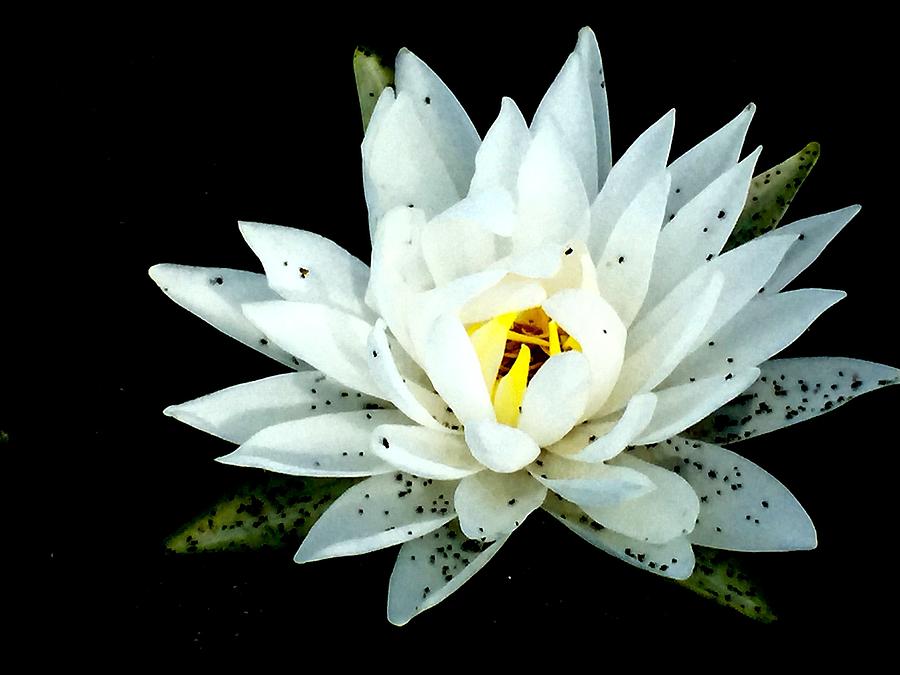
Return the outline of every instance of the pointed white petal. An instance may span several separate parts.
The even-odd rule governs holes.
[[[365,264],[332,241],[314,233],[292,228],[256,223],[240,222],[240,230],[248,244],[262,262],[270,287],[287,300],[324,304],[350,313],[361,318],[371,318],[371,311],[365,306],[364,297],[369,278],[369,269]]]
[[[371,438],[371,451],[392,466],[420,477],[444,480],[461,478],[481,471],[483,467],[473,458],[461,434],[450,434],[418,426],[400,425],[384,425],[377,428]]]
[[[457,218],[445,212],[425,225],[422,231],[422,251],[430,273],[438,286],[448,283],[458,278],[484,270],[497,259],[495,236],[478,222],[468,218]]]
[[[755,105],[751,103],[730,122],[673,162],[668,169],[672,177],[672,188],[668,208],[668,214],[675,214],[716,178],[730,169],[737,161],[751,120],[755,111]]]
[[[368,338],[367,358],[370,372],[376,385],[386,398],[411,419],[429,428],[443,430],[443,425],[438,423],[412,392],[407,381],[401,374],[393,355],[385,330],[385,323],[383,319],[378,319]]]
[[[757,365],[786,347],[799,337],[822,313],[846,296],[845,292],[815,289],[803,289],[795,291],[759,296],[751,300],[743,310],[682,362],[667,380],[668,386],[687,381],[691,378],[702,379],[724,369]]]
[[[407,421],[397,410],[370,410],[329,414],[281,423],[258,432],[233,452],[216,460],[222,463],[237,466],[259,468],[292,475],[330,477],[355,477],[384,473],[394,469],[369,450],[369,440],[374,429],[381,424]]]
[[[660,300],[679,282],[707,261],[709,256],[716,256],[721,252],[743,208],[760,148],[716,179],[678,212],[675,216],[663,229],[659,237],[656,255],[661,264],[655,266],[646,301],[652,305]]]
[[[467,540],[459,528],[457,521],[453,521],[427,535],[403,544],[399,552],[389,583],[387,612],[390,623],[400,626],[404,625],[418,614],[438,604],[458,589],[488,562],[499,550],[508,537],[503,537],[494,542]]]
[[[760,367],[762,374],[758,381],[742,395],[716,411],[715,417],[691,430],[691,435],[718,443],[730,443],[799,423],[836,409],[855,397],[882,387],[900,383],[900,369],[880,364],[855,359],[821,357],[772,360],[764,362]]]
[[[299,360],[270,342],[266,335],[246,318],[240,308],[243,303],[278,299],[277,294],[269,288],[264,275],[231,269],[194,267],[170,264],[159,264],[150,268],[149,273],[154,282],[176,303],[231,337],[284,364],[294,367],[301,366]]]
[[[699,500],[692,487],[683,479],[671,471],[655,466],[623,452],[613,460],[614,464],[635,470],[647,476],[657,488],[642,496],[610,506],[583,506],[585,513],[604,526],[631,538],[655,544],[662,544],[687,534],[693,529],[699,510]]]
[[[626,326],[630,325],[642,305],[650,282],[657,242],[664,214],[669,182],[669,175],[661,173],[650,180],[626,208],[614,226],[596,266],[597,283]]]
[[[465,425],[465,438],[471,452],[480,463],[493,471],[504,473],[512,473],[525,467],[536,459],[540,454],[540,448],[529,435],[517,429],[489,420],[483,420]]]
[[[432,532],[454,518],[453,495],[456,485],[456,481],[436,481],[418,478],[409,474],[393,473],[374,476],[350,488],[329,507],[309,532],[294,557],[295,562],[302,563],[329,558],[365,553],[415,539]]]
[[[578,167],[562,143],[558,130],[550,123],[537,131],[522,162],[517,179],[519,225],[513,235],[517,252],[524,252],[545,243],[562,244],[576,233],[585,231],[588,225],[590,209]]]
[[[651,422],[634,442],[646,444],[662,441],[682,431],[746,390],[759,376],[759,368],[743,368],[730,372],[723,376],[719,374],[702,380],[656,391],[657,405]]]
[[[543,503],[547,490],[526,472],[506,474],[484,471],[461,479],[456,490],[454,499],[461,529],[470,539],[493,540],[509,534]]]
[[[285,422],[323,414],[361,410],[383,406],[383,401],[347,388],[316,370],[279,375],[234,386],[184,403],[167,407],[165,414],[198,429],[235,443],[243,443],[262,429]]]
[[[550,357],[540,368],[528,384],[521,406],[518,428],[531,436],[538,445],[543,447],[556,442],[568,433],[582,418],[587,400],[590,382],[590,364],[584,355],[576,351],[569,351]]]
[[[786,286],[813,262],[830,242],[861,209],[857,204],[840,210],[804,219],[779,228],[762,236],[767,238],[785,234],[797,235],[798,239],[785,255],[778,267],[765,286],[765,292],[777,292]]]
[[[599,293],[596,268],[583,241],[574,240],[562,249],[562,255],[557,258],[560,262],[559,267],[552,277],[542,279],[541,282],[548,296],[569,288],[576,288],[595,293]]]
[[[603,186],[610,171],[611,165],[611,149],[606,86],[601,59],[596,37],[590,28],[584,27],[579,32],[576,51],[581,58],[583,72],[587,80],[592,102],[592,114],[594,119],[595,143],[597,154],[597,165],[598,183],[596,188],[587,185],[588,193],[592,195]]]
[[[395,64],[395,79],[398,97],[409,96],[415,106],[415,111],[460,195],[466,194],[475,168],[475,157],[481,141],[475,128],[462,106],[444,82],[422,61],[407,49],[400,49]]]
[[[373,326],[357,317],[323,305],[282,301],[270,301],[243,305],[245,316],[264,332],[280,347],[309,363],[329,376],[353,389],[376,396],[383,396],[369,372],[366,356],[367,338]]]
[[[369,218],[369,227],[370,239],[375,242],[376,226],[383,215],[389,210],[383,202],[384,198],[375,184],[369,166],[369,161],[374,140],[379,137],[381,129],[396,99],[395,90],[391,87],[384,87],[377,101],[368,125],[361,147],[361,151],[363,163],[363,185]]]
[[[686,537],[677,537],[663,544],[652,544],[627,537],[602,526],[585,514],[582,509],[554,494],[549,494],[543,506],[546,511],[587,542],[627,563],[645,570],[673,579],[687,579],[693,571],[695,559],[690,543]]]
[[[599,259],[615,224],[628,206],[648,182],[664,172],[671,143],[674,126],[674,110],[671,110],[641,135],[630,147],[613,167],[600,193],[591,206],[591,230],[588,246],[593,259]]]
[[[590,363],[591,379],[591,390],[584,416],[590,417],[604,402],[612,390],[619,375],[624,355],[626,329],[612,307],[599,295],[578,289],[570,289],[554,294],[543,303],[543,310],[581,345],[582,352]]]
[[[816,532],[811,520],[794,496],[775,478],[755,464],[735,453],[715,445],[682,438],[674,438],[672,444],[659,444],[652,448],[638,448],[634,453],[660,466],[675,471],[691,485],[700,498],[699,520],[689,538],[693,543],[714,548],[749,552],[807,550],[816,547]]]
[[[477,153],[475,160],[476,168],[468,193],[473,195],[500,187],[515,196],[519,168],[531,141],[531,136],[524,118],[513,100],[507,97],[503,97],[499,115],[487,133]]]
[[[563,67],[539,104],[532,123],[532,131],[538,132],[549,124],[555,125],[560,133],[561,139],[574,159],[581,175],[588,199],[592,199],[597,193],[597,154],[593,112],[593,104],[585,64],[577,51],[569,55]]]
[[[563,439],[548,448],[550,452],[581,462],[600,462],[613,458],[631,444],[634,440],[650,423],[656,407],[656,395],[651,392],[634,396],[630,399],[625,410],[601,419],[577,426]]]
[[[583,507],[590,506],[613,506],[621,502],[639,497],[655,489],[654,483],[644,474],[628,467],[608,465],[603,463],[586,463],[567,459],[548,453],[543,453],[542,458],[529,468],[531,475],[544,486],[568,500]]]

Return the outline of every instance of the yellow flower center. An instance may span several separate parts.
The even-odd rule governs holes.
[[[500,315],[488,321],[467,326],[467,330],[476,352],[498,421],[511,426],[517,426],[521,405],[528,383],[538,370],[551,356],[574,349],[581,351],[578,341],[560,328],[541,308],[537,307],[521,311]]]

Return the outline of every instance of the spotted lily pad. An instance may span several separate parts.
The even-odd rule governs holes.
[[[747,242],[777,227],[797,192],[818,159],[820,152],[819,143],[811,142],[798,153],[776,166],[758,175],[752,180],[744,208],[723,251],[727,251]]]
[[[385,65],[379,55],[364,47],[357,47],[354,56],[354,70],[364,130],[366,129],[377,101],[384,88],[393,85],[394,75],[392,67]]]
[[[733,554],[726,552],[694,545],[695,565],[693,573],[688,579],[676,582],[706,598],[712,599],[724,606],[729,607],[753,619],[769,624],[777,618],[753,581],[742,568],[740,559]]]
[[[356,481],[348,479],[317,479],[274,477],[244,487],[221,500],[207,512],[188,523],[166,541],[166,549],[178,553],[193,553],[203,551],[247,550],[268,547],[297,546],[319,517],[333,501]]]

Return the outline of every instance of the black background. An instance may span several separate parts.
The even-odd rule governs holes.
[[[690,653],[709,643],[734,644],[807,634],[875,635],[878,610],[896,604],[889,551],[894,527],[894,459],[889,416],[898,403],[896,390],[874,394],[813,422],[747,442],[737,448],[788,485],[813,516],[821,544],[815,552],[755,556],[753,563],[782,619],[772,627],[756,625],[667,582],[608,558],[545,518],[532,517],[490,565],[446,602],[398,630],[385,622],[386,589],[395,551],[296,567],[289,552],[166,557],[164,537],[244,477],[243,471],[212,462],[230,446],[161,415],[166,405],[280,371],[279,365],[225,337],[165,299],[145,272],[157,262],[260,269],[236,228],[239,219],[292,225],[323,233],[367,261],[369,248],[358,148],[362,137],[351,60],[359,42],[391,53],[407,45],[453,88],[483,135],[508,94],[529,118],[586,23],[597,31],[607,75],[614,157],[671,106],[677,109],[673,159],[753,102],[759,107],[745,147],[765,146],[759,169],[778,163],[814,139],[822,144],[821,160],[789,212],[788,221],[861,202],[864,210],[801,280],[804,286],[845,289],[850,297],[828,312],[790,351],[791,355],[848,355],[897,365],[896,316],[894,161],[887,96],[893,65],[878,17],[700,16],[592,13],[550,21],[547,8],[527,22],[485,20],[478,11],[443,5],[407,12],[385,7],[381,17],[359,18],[352,10],[294,16],[83,15],[58,18],[26,40],[12,63],[26,94],[9,106],[26,117],[15,135],[27,148],[28,205],[24,218],[6,229],[22,238],[4,244],[7,304],[24,311],[5,335],[7,370],[30,364],[0,414],[17,499],[8,540],[36,557],[26,584],[29,636],[95,655],[126,649],[289,655],[301,667],[307,652],[333,640],[390,655],[437,646],[450,659],[531,645],[542,650],[586,649],[595,656],[612,641],[634,638],[679,639]]]

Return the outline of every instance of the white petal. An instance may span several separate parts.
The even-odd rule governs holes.
[[[374,476],[350,488],[329,507],[309,532],[294,557],[295,562],[302,563],[329,558],[365,553],[414,539],[432,532],[454,518],[453,495],[456,485],[456,481],[436,481],[418,478],[408,474],[393,473]]]
[[[784,293],[759,296],[750,301],[743,310],[682,362],[666,381],[669,385],[685,382],[690,378],[701,379],[725,369],[746,366],[755,366],[785,348],[795,340],[825,311],[847,295],[843,292],[815,289],[803,289]]]
[[[695,347],[698,338],[704,330],[715,308],[724,283],[724,276],[719,272],[712,274],[706,286],[652,336],[633,352],[629,352],[626,344],[626,355],[621,374],[611,395],[603,407],[603,412],[612,412],[623,407],[634,394],[650,391],[662,382]]]
[[[568,500],[580,506],[613,506],[621,502],[639,497],[655,489],[654,483],[643,473],[627,467],[609,465],[602,463],[586,463],[567,459],[545,452],[540,459],[528,469],[531,475],[544,486]]]
[[[418,614],[436,605],[457,590],[490,560],[500,549],[508,537],[503,537],[494,542],[483,542],[466,539],[459,528],[457,522],[453,521],[425,536],[408,542],[401,547],[389,582],[387,619],[394,625],[402,626]]]
[[[473,195],[498,188],[502,189],[515,196],[519,168],[531,141],[531,136],[524,118],[513,100],[505,96],[502,100],[500,113],[487,133],[475,157],[476,169],[469,188],[469,194]]]
[[[464,305],[460,313],[460,320],[465,324],[485,321],[502,314],[521,311],[538,306],[546,299],[547,293],[542,284],[529,279],[511,275],[507,275],[496,284],[483,292]]]
[[[596,268],[584,243],[576,240],[572,242],[563,249],[562,256],[558,257],[560,261],[559,268],[551,277],[542,279],[541,282],[548,296],[565,289],[576,288],[595,293],[599,293]]]
[[[668,207],[668,214],[675,214],[716,178],[730,169],[737,161],[751,120],[755,111],[755,105],[751,103],[730,122],[673,162],[668,169],[672,177],[672,190]]]
[[[279,375],[234,386],[184,403],[167,407],[164,413],[198,429],[235,443],[242,443],[264,428],[285,422],[328,413],[344,412],[382,407],[383,401],[347,388],[316,370]]]
[[[302,365],[299,360],[270,342],[265,334],[246,318],[240,308],[243,303],[278,299],[277,294],[268,286],[265,275],[231,269],[194,267],[170,264],[158,264],[149,269],[149,273],[152,279],[173,301],[229,336],[286,365],[297,367]]]
[[[487,391],[478,359],[468,335],[459,320],[449,315],[444,315],[433,323],[424,345],[422,354],[426,370],[436,390],[461,421],[467,425],[479,420],[494,418],[493,408]]]
[[[794,496],[778,481],[763,469],[737,454],[718,446],[676,437],[671,444],[659,444],[652,448],[639,448],[635,453],[656,464],[678,472],[694,489],[701,499],[698,522],[689,537],[693,543],[708,547],[738,551],[759,552],[768,551],[807,550],[816,547],[816,532],[811,520]]]
[[[374,139],[378,137],[382,127],[396,99],[395,90],[391,87],[386,87],[382,91],[377,101],[368,125],[361,147],[361,151],[363,163],[363,186],[369,217],[369,226],[370,238],[374,243],[376,232],[376,225],[383,215],[389,210],[381,202],[383,198],[375,184],[369,168],[369,160]]]
[[[657,405],[651,422],[636,440],[637,443],[647,444],[662,441],[682,431],[746,390],[759,376],[759,368],[744,368],[725,375],[718,375],[673,387],[656,391]]]
[[[552,356],[541,366],[528,384],[522,402],[518,428],[531,436],[538,445],[543,447],[556,442],[568,433],[582,418],[587,400],[590,382],[590,364],[584,355],[576,351],[570,351]]]
[[[519,226],[513,236],[517,252],[524,252],[545,243],[562,244],[575,234],[586,230],[588,226],[590,209],[578,167],[564,146],[558,132],[551,123],[536,131],[521,165],[517,181]]]
[[[636,567],[673,579],[687,579],[693,571],[695,559],[690,543],[686,537],[677,537],[663,544],[652,544],[627,537],[604,527],[586,515],[582,509],[554,494],[549,494],[543,506],[546,511],[583,539],[600,549]]]
[[[641,135],[630,147],[613,167],[597,198],[591,206],[591,230],[588,246],[593,258],[599,259],[615,224],[628,206],[649,181],[657,177],[664,172],[671,143],[674,126],[674,110],[671,110]]]
[[[387,110],[374,131],[370,129],[363,147],[363,163],[367,202],[369,206],[370,226],[374,226],[377,234],[377,224],[385,213],[396,207],[412,205],[423,210],[429,218],[441,212],[460,199],[464,193],[458,189],[432,137],[418,116],[418,108],[424,102],[401,92]]]
[[[616,464],[644,473],[657,488],[642,496],[611,506],[597,506],[583,507],[586,514],[606,527],[629,537],[654,544],[662,544],[687,534],[693,529],[699,509],[699,500],[693,489],[687,482],[671,471],[652,465],[626,453],[622,453],[612,461]]]
[[[379,424],[406,422],[402,414],[394,410],[371,410],[327,414],[282,423],[266,428],[254,435],[232,453],[216,459],[222,463],[237,466],[259,468],[292,475],[330,477],[356,477],[384,473],[394,469],[369,450],[371,433]]]
[[[601,59],[596,37],[590,28],[584,27],[579,32],[576,51],[581,58],[584,75],[587,79],[592,102],[592,112],[594,120],[595,140],[595,145],[597,153],[597,164],[598,182],[597,187],[587,186],[588,192],[591,196],[604,184],[611,167],[611,148],[606,87]]]
[[[531,127],[533,132],[538,132],[549,124],[555,125],[560,133],[561,139],[572,156],[581,174],[588,199],[592,199],[597,194],[597,152],[593,113],[593,104],[585,65],[577,51],[569,55],[563,67],[541,101],[535,114]]]
[[[485,231],[505,237],[509,237],[513,233],[518,222],[515,211],[515,201],[512,193],[502,187],[494,187],[485,189],[469,195],[449,208],[434,219],[438,222],[461,220],[476,223]]]
[[[424,128],[427,132],[460,195],[466,194],[475,168],[475,157],[481,141],[475,128],[462,106],[444,82],[423,62],[407,49],[401,49],[397,56],[395,78],[398,97],[408,95],[416,105],[416,112]]]
[[[448,283],[460,277],[478,272],[485,269],[497,259],[495,236],[478,222],[467,218],[457,218],[446,212],[425,225],[422,231],[422,250],[431,275],[438,286]]]
[[[596,266],[597,283],[625,325],[630,325],[642,305],[650,282],[657,242],[664,215],[670,177],[663,172],[650,180],[626,208],[614,226]]]
[[[443,430],[443,426],[437,422],[412,392],[406,380],[400,373],[385,331],[385,323],[383,319],[378,319],[369,336],[366,351],[370,372],[378,389],[382,392],[385,398],[390,401],[411,419],[427,427]]]
[[[797,235],[798,239],[785,255],[778,267],[765,286],[766,292],[777,292],[786,286],[814,261],[829,243],[860,210],[858,204],[840,210],[804,219],[779,228],[762,236],[767,238],[785,234]]]
[[[383,396],[369,372],[366,356],[367,338],[373,326],[357,317],[323,305],[282,301],[271,301],[243,305],[245,315],[280,347],[306,361],[329,376],[353,389],[376,396]]]
[[[655,266],[646,301],[652,305],[664,297],[674,286],[697,268],[705,264],[709,256],[716,256],[721,252],[743,208],[760,148],[716,179],[677,213],[674,218],[663,229],[659,237],[656,255],[661,264]]]
[[[549,451],[580,462],[600,462],[613,458],[631,444],[634,440],[650,423],[656,407],[656,394],[646,393],[632,397],[624,411],[601,419],[577,426],[563,439],[548,448]]]
[[[566,248],[565,244],[555,245],[551,244],[520,251],[500,259],[492,265],[492,269],[498,269],[528,278],[537,279],[544,279],[552,277],[558,273],[562,263],[562,253]]]
[[[270,287],[287,300],[324,304],[363,318],[371,318],[371,311],[365,306],[364,297],[369,278],[369,269],[365,264],[332,241],[315,233],[281,226],[242,222],[238,224],[243,236],[263,265]]]
[[[504,473],[510,473],[520,470],[535,460],[540,454],[540,448],[529,435],[517,429],[489,420],[485,420],[465,425],[465,438],[471,452],[479,462],[493,471]]]
[[[612,390],[619,375],[624,355],[626,329],[612,307],[599,295],[578,289],[570,289],[554,294],[543,303],[543,310],[581,345],[582,352],[589,362],[591,371],[591,390],[585,412],[585,417],[590,417],[604,402]]]
[[[709,428],[704,420],[703,429],[697,429],[703,439],[721,443],[729,443],[762,434],[805,421],[838,408],[855,397],[882,387],[900,383],[900,369],[856,359],[821,357],[771,360],[760,365],[762,376],[744,394],[716,411],[714,422]]]
[[[459,518],[460,529],[471,539],[493,540],[508,534],[521,524],[528,515],[540,507],[548,491],[526,472],[507,474],[485,471],[464,478],[459,482],[454,499]]]
[[[371,438],[371,450],[391,466],[420,477],[445,480],[461,478],[481,471],[483,467],[473,458],[461,434],[451,434],[422,427],[405,425],[384,425],[377,428]]]

